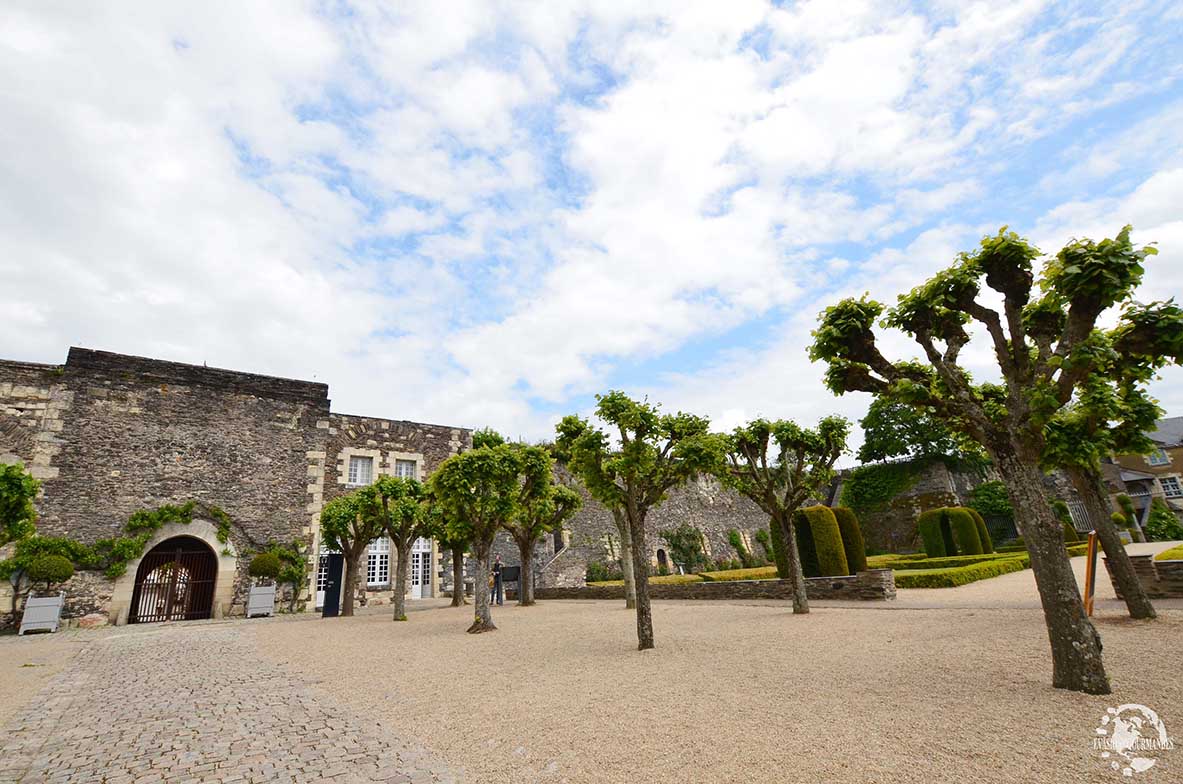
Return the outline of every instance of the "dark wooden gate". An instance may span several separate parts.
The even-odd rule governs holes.
[[[191,537],[182,536],[171,538],[160,543],[144,556],[137,571],[129,619],[129,623],[205,619],[211,616],[217,572],[217,558],[207,545]]]

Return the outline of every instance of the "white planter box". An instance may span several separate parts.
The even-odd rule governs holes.
[[[24,635],[27,631],[44,630],[54,633],[58,630],[61,612],[64,605],[64,593],[60,593],[56,596],[42,597],[30,596],[26,601],[24,612],[18,635]]]
[[[269,616],[273,615],[276,595],[276,585],[266,585],[264,586],[251,586],[249,594],[246,617]]]

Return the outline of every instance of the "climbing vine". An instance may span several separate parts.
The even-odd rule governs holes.
[[[912,487],[917,481],[924,464],[916,461],[870,464],[857,467],[845,478],[842,486],[841,505],[851,508],[859,519],[868,519],[885,506],[895,497]]]

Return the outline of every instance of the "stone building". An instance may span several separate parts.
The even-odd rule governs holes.
[[[64,366],[0,360],[0,463],[21,462],[41,481],[38,530],[41,535],[68,537],[88,544],[120,535],[133,512],[195,501],[198,505],[190,523],[170,522],[155,532],[140,558],[132,559],[123,575],[111,580],[97,572],[80,572],[67,585],[67,616],[100,615],[115,623],[165,617],[209,617],[241,612],[249,580],[245,572],[250,556],[270,542],[299,542],[311,550],[314,565],[320,563],[319,515],[325,501],[383,473],[423,478],[447,457],[471,446],[470,429],[332,413],[327,385],[76,348],[70,349]],[[412,597],[433,596],[439,592],[440,552],[432,541],[419,541],[413,550]],[[394,569],[388,540],[372,543],[366,565],[366,587],[372,594],[389,591]],[[325,572],[314,568],[303,598],[319,600]],[[148,568],[175,550],[184,572]],[[11,586],[0,584],[0,613],[11,608]],[[162,579],[168,580],[167,599],[148,600]]]
[[[1120,467],[1120,479],[1144,522],[1153,498],[1161,498],[1178,517],[1183,518],[1183,417],[1173,417],[1158,420],[1154,430],[1146,434],[1155,444],[1154,451],[1146,455],[1120,455],[1115,458],[1115,465]]]

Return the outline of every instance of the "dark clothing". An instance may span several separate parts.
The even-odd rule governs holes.
[[[492,600],[498,605],[503,605],[504,600],[504,596],[502,578],[502,564],[496,561],[492,568],[492,572],[494,579],[493,595]]]

